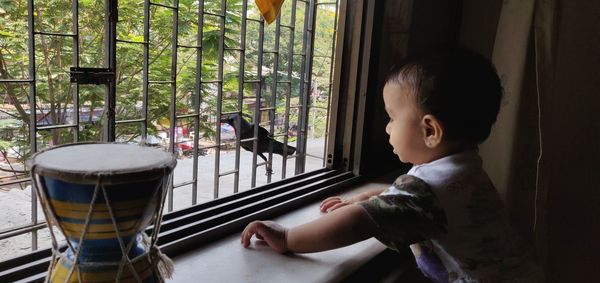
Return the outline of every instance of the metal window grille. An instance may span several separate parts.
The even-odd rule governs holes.
[[[330,106],[338,1],[290,0],[285,2],[283,11],[274,23],[266,25],[251,1],[245,0],[198,1],[168,0],[143,1],[135,10],[122,9],[121,5],[134,1],[105,0],[96,19],[103,22],[102,32],[94,35],[81,27],[80,18],[83,9],[89,14],[96,7],[88,1],[62,1],[60,7],[50,7],[42,1],[26,0],[14,2],[25,10],[23,25],[26,29],[23,49],[6,51],[25,54],[18,64],[27,69],[26,76],[10,76],[6,56],[1,58],[0,89],[7,97],[12,107],[0,109],[0,118],[16,116],[10,112],[20,112],[29,131],[27,136],[12,136],[13,139],[28,139],[28,145],[21,150],[30,153],[61,143],[93,140],[152,143],[151,139],[162,130],[167,136],[166,150],[179,154],[191,164],[191,176],[186,180],[181,179],[170,186],[167,209],[174,210],[174,191],[191,189],[190,205],[198,204],[198,188],[206,185],[199,175],[199,158],[209,151],[215,156],[212,171],[212,198],[220,197],[220,179],[233,176],[232,194],[239,191],[242,148],[242,142],[252,142],[250,188],[257,186],[257,176],[264,167],[267,184],[273,181],[273,153],[268,151],[265,163],[258,159],[259,128],[255,126],[252,138],[241,140],[239,132],[232,141],[223,139],[221,118],[225,115],[236,114],[266,128],[270,136],[284,143],[279,179],[285,179],[293,163],[295,175],[305,172],[306,157],[321,159],[321,167],[325,167],[325,145],[320,156],[307,150],[307,140],[316,130],[308,125],[320,116],[325,118],[323,146],[327,143]],[[36,195],[31,193],[31,222],[0,230],[0,241],[31,232],[31,250],[38,250],[38,231],[47,225],[39,218]],[[70,9],[71,22],[62,27],[50,26],[42,20],[49,9]],[[233,169],[222,170],[221,150],[226,148],[234,150]],[[27,176],[14,173],[10,181],[0,180],[0,187],[30,184]],[[315,50],[315,35],[320,32],[331,40],[326,50]],[[137,28],[120,27],[124,18],[143,19]],[[330,26],[318,25],[319,13],[334,14]],[[94,62],[81,59],[93,52],[103,52],[103,57]],[[211,132],[214,138],[213,144],[204,144],[201,135]],[[122,85],[134,81],[142,81],[138,88],[133,90]],[[139,66],[121,65],[124,56]],[[287,155],[285,149],[290,146],[297,147],[294,155]],[[194,37],[180,38],[182,29]],[[189,139],[182,138],[181,129],[187,129]],[[159,68],[168,68],[169,72],[154,72]],[[127,69],[142,69],[128,75]],[[70,61],[64,59],[66,53],[72,53]],[[321,77],[314,78],[317,67]],[[158,96],[162,93],[168,93],[167,98]],[[51,62],[48,54],[56,56]],[[174,174],[187,175],[180,170]],[[8,126],[3,132],[12,132]],[[94,36],[103,38],[95,41]]]

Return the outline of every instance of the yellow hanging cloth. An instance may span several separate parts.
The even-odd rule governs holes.
[[[284,0],[255,0],[255,2],[265,20],[266,20],[268,24],[272,23],[277,17],[281,9],[282,3],[283,5]]]

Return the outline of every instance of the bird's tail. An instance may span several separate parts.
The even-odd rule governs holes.
[[[284,149],[284,144],[278,141],[273,141],[273,153],[281,155],[283,155]],[[296,149],[295,147],[288,145],[287,148],[287,156],[292,155],[295,153]]]

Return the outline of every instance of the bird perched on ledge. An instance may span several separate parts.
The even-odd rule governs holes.
[[[250,123],[238,114],[235,113],[222,117],[221,121],[232,126],[242,142],[240,142],[241,147],[248,151],[253,152],[253,140],[243,141],[254,137],[255,125],[254,123]],[[257,142],[258,146],[257,151],[257,155],[261,157],[267,163],[267,159],[264,154],[270,152],[281,155],[283,156],[284,150],[284,144],[274,139],[265,128],[258,126],[258,135]],[[297,148],[287,145],[287,155],[291,155],[295,153],[296,149]],[[239,130],[235,124],[239,116],[240,122]],[[267,165],[267,174],[271,174],[270,169]],[[272,144],[272,148],[268,148],[271,146]]]

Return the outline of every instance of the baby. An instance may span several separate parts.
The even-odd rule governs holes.
[[[242,233],[242,244],[247,248],[253,235],[264,241],[277,252],[309,253],[338,248],[374,237],[395,251],[409,245],[423,274],[435,282],[539,282],[538,272],[525,249],[519,245],[509,225],[498,194],[482,166],[482,161],[478,153],[478,145],[488,137],[499,110],[503,90],[495,68],[485,57],[464,48],[449,48],[412,58],[390,72],[383,91],[385,108],[390,120],[385,128],[394,152],[402,162],[414,164],[407,174],[398,177],[391,187],[361,194],[348,199],[330,197],[321,203],[320,209],[327,214],[311,222],[289,229],[271,221],[255,221],[249,224]]]

